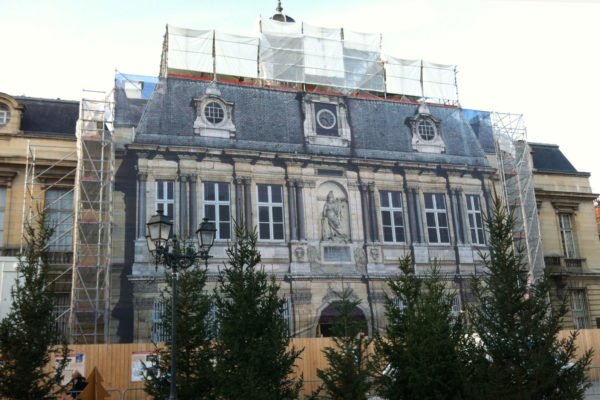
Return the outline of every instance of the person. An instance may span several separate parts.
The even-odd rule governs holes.
[[[339,201],[335,199],[333,191],[329,191],[326,202],[324,205],[322,215],[322,240],[337,240],[346,241],[348,238],[343,229],[342,224],[342,207]]]
[[[74,370],[72,373],[72,381],[71,379],[72,386],[71,390],[66,394],[70,394],[73,399],[77,398],[85,388],[87,385],[86,378],[82,376],[78,370]]]

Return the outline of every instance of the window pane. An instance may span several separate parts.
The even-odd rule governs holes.
[[[442,228],[444,229],[440,229],[440,242],[443,243],[449,243],[449,230],[446,228]]]
[[[403,224],[403,219],[402,214],[400,211],[396,211],[395,213],[394,211],[394,225],[397,226],[402,226]]]
[[[172,219],[174,215],[174,205],[171,203],[167,205],[167,216],[168,216]]]
[[[436,204],[436,208],[439,209],[445,209],[445,199],[443,194],[435,194]]]
[[[220,223],[219,226],[219,238],[222,239],[230,239],[230,224],[228,223]]]
[[[269,222],[269,208],[265,206],[261,206],[260,208],[259,206],[259,222]]]
[[[435,214],[433,213],[426,213],[426,219],[428,228],[429,227],[435,227],[436,225],[435,218]]]
[[[396,239],[397,242],[405,242],[404,233],[404,232],[403,228],[399,227],[398,227],[395,229]]]
[[[381,191],[380,194],[380,203],[382,207],[389,207],[389,202],[388,193],[390,192],[385,191]]]
[[[272,197],[272,202],[275,203],[282,203],[282,195],[281,186],[277,185],[271,185]]]
[[[172,181],[167,181],[167,199],[169,200],[173,200],[174,198],[174,192],[173,194],[174,188],[174,182]]]
[[[282,222],[283,220],[283,211],[282,207],[273,207],[272,212],[273,218],[273,222]]]
[[[258,185],[258,201],[261,202],[268,202],[268,186],[266,185]]]
[[[219,208],[219,220],[225,222],[229,220],[230,219],[229,212],[229,206],[227,205],[220,205]]]
[[[391,225],[391,221],[390,212],[388,211],[382,211],[382,224],[387,226]]]
[[[164,181],[157,181],[157,199],[164,199]]]
[[[205,200],[214,201],[215,199],[215,186],[212,182],[208,182],[204,184],[204,198]]]
[[[438,241],[437,236],[437,232],[435,228],[429,228],[428,230],[428,234],[429,242],[432,243],[437,243]]]
[[[229,199],[229,184],[225,183],[220,183],[218,184],[219,196],[219,201],[228,201]]]
[[[445,213],[442,213],[438,214],[438,222],[440,227],[446,227],[448,226],[448,222]]]
[[[163,211],[164,214],[164,205],[163,203],[159,203],[156,205],[157,211]]]
[[[395,207],[401,207],[400,192],[391,192],[392,196],[392,206]]]
[[[425,206],[426,208],[431,209],[433,208],[433,195],[431,194],[424,194]]]
[[[392,228],[390,227],[384,227],[383,229],[384,241],[388,242],[392,242],[393,240],[392,232]]]
[[[204,217],[208,219],[210,221],[215,221],[215,206],[213,205],[205,205],[204,212]]]
[[[283,231],[283,224],[274,224],[273,227],[274,239],[279,240],[280,240],[284,238]]]
[[[260,223],[259,226],[259,235],[260,239],[270,239],[269,223]]]

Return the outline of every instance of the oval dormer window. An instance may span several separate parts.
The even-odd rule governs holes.
[[[206,104],[204,108],[204,114],[207,121],[212,124],[216,125],[220,123],[224,120],[225,116],[225,112],[223,107],[219,102],[213,101]]]
[[[420,119],[417,126],[418,132],[419,135],[422,140],[429,141],[433,140],[435,137],[435,127],[433,123],[429,120],[427,119]]]

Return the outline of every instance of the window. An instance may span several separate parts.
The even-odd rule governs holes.
[[[572,227],[572,220],[570,214],[558,214],[563,250],[565,258],[577,258],[577,255],[575,249],[574,239]]]
[[[472,243],[478,245],[485,245],[485,239],[483,217],[481,209],[481,205],[479,196],[473,195],[466,195],[467,208],[467,212]]]
[[[50,227],[54,230],[49,242],[49,249],[52,251],[71,251],[72,247],[72,240],[73,218],[74,209],[73,202],[73,190],[48,190],[45,197],[46,215],[46,225]]]
[[[167,318],[166,313],[166,303],[161,299],[155,299],[152,311],[152,320],[151,337],[153,343],[165,342],[169,338],[166,332],[166,330],[163,324],[163,320]]]
[[[5,106],[1,104],[0,105],[0,127],[2,127],[8,123],[10,119],[10,110]]]
[[[429,243],[436,244],[449,244],[450,242],[447,212],[444,194],[424,193],[426,220]]]
[[[384,243],[386,242],[406,243],[405,235],[404,222],[401,191],[380,191],[380,202]]]
[[[4,242],[3,243],[4,235],[3,237],[4,231],[4,223],[6,207],[6,187],[0,187],[0,247],[2,247]]]
[[[419,135],[423,140],[430,141],[435,137],[435,128],[431,121],[427,119],[420,119],[417,126]]]
[[[258,211],[259,233],[259,238],[263,240],[284,240],[283,204],[282,187],[283,186],[279,185],[257,184],[258,198]]]
[[[588,323],[587,310],[585,296],[585,290],[578,289],[571,291],[571,300],[572,308],[573,322],[575,329],[588,329]]]
[[[155,205],[155,209],[163,211],[163,215],[170,217],[172,223],[174,220],[174,181],[170,180],[156,180]]]
[[[204,188],[204,217],[215,224],[217,228],[215,239],[222,240],[231,239],[231,227],[230,204],[230,186],[228,183],[218,182],[204,182],[203,186]]]
[[[223,107],[221,104],[215,101],[213,101],[206,104],[204,108],[204,114],[206,118],[210,123],[215,125],[220,123],[224,120],[225,114]]]

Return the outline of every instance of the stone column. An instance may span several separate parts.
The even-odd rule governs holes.
[[[138,232],[137,239],[145,239],[146,220],[146,188],[147,172],[139,172],[138,175]]]
[[[179,209],[180,219],[179,217],[180,224],[179,235],[182,237],[188,237],[187,220],[187,181],[188,177],[183,174],[180,178],[180,194]]]
[[[417,222],[415,208],[417,207],[415,206],[414,189],[412,188],[406,188],[405,192],[407,201],[407,211],[411,243],[417,243],[418,241]]]
[[[369,243],[372,242],[371,231],[370,213],[369,209],[368,200],[368,196],[367,191],[368,193],[367,184],[362,183],[364,184],[360,184],[361,199],[362,209],[363,223],[365,238],[365,242]]]
[[[424,243],[425,241],[423,230],[424,227],[422,219],[421,207],[420,200],[419,191],[415,188],[413,192],[415,207],[416,224],[418,240],[418,243]]]
[[[459,222],[458,227],[460,242],[461,244],[465,244],[468,241],[466,236],[467,234],[464,211],[464,207],[462,203],[462,191],[460,188],[455,190],[456,205],[457,211],[457,218]]]
[[[245,207],[244,212],[246,229],[249,233],[253,229],[252,220],[252,215],[251,182],[251,178],[244,178],[243,183],[244,181],[244,193]]]
[[[368,186],[369,204],[369,208],[371,220],[371,225],[372,235],[373,241],[379,241],[379,233],[377,221],[377,209],[375,201],[374,190],[374,184],[370,183]]]
[[[189,225],[190,235],[194,235],[196,230],[198,227],[198,220],[197,215],[198,217],[197,202],[197,189],[196,185],[197,179],[196,175],[190,175],[189,178]]]
[[[243,180],[238,177],[234,177],[235,189],[235,200],[236,210],[235,215],[236,223],[238,224],[242,222],[243,214],[243,195],[242,190]]]
[[[305,218],[303,200],[303,196],[302,189],[304,185],[302,181],[295,181],[296,191],[296,208],[297,212],[298,232],[298,240],[306,240],[305,225]]]
[[[294,181],[288,179],[287,183],[288,193],[288,207],[289,217],[290,235],[290,239],[294,241],[298,239],[297,233],[296,220],[296,206],[295,185]]]

